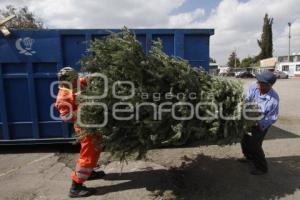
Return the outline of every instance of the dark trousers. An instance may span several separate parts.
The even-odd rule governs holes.
[[[264,152],[262,148],[262,144],[265,136],[268,130],[263,131],[257,126],[253,126],[251,131],[252,135],[253,136],[245,135],[244,136],[241,142],[242,151],[245,157],[253,162],[254,166],[258,169],[264,172],[268,172],[268,167]]]

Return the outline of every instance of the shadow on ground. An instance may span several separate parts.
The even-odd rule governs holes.
[[[159,197],[158,199],[193,199],[197,200],[202,199],[219,200],[238,200],[242,199],[247,200],[277,199],[284,196],[293,194],[298,189],[300,189],[300,157],[280,157],[268,159],[270,170],[267,175],[259,176],[254,176],[249,174],[251,165],[236,162],[233,158],[219,159],[201,155],[196,158],[192,159],[185,157],[181,167],[168,170],[157,170],[133,172],[118,174],[107,174],[104,179],[112,181],[123,180],[121,184],[110,185],[97,188],[98,192],[96,195],[103,195],[108,193],[132,189],[145,188],[149,191],[153,192],[153,195]]]
[[[268,140],[273,139],[277,139],[294,138],[300,138],[300,136],[295,134],[291,132],[289,132],[280,128],[275,126],[271,126],[265,138],[266,139]]]

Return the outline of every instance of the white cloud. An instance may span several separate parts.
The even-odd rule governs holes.
[[[26,5],[37,15],[41,17],[49,28],[120,28],[125,25],[131,28],[215,28],[215,34],[211,39],[211,56],[217,59],[218,63],[225,64],[230,53],[236,48],[239,57],[243,58],[249,55],[256,55],[260,52],[256,40],[260,38],[264,14],[267,13],[274,18],[273,31],[274,51],[274,55],[287,54],[288,40],[287,35],[288,31],[287,26],[287,22],[292,21],[292,52],[300,52],[300,11],[299,0],[250,0],[246,2],[240,2],[237,0],[224,0],[212,11],[207,13],[203,8],[196,8],[192,11],[174,15],[172,13],[175,9],[180,11],[180,8],[187,0],[108,0],[63,0],[0,0],[0,8],[7,4],[11,4],[19,6]]]
[[[17,0],[11,1],[4,0],[0,5],[4,5],[8,3],[16,5],[26,5],[36,14],[46,21],[46,23],[49,28],[120,28],[125,25],[132,28],[139,27],[154,27],[158,25],[168,25],[170,12],[181,6],[186,0],[108,0],[63,0],[65,1],[57,0],[38,0],[18,1]]]
[[[205,15],[205,10],[200,8],[197,8],[197,9],[191,12],[182,13],[175,15],[170,16],[169,19],[168,27],[188,27],[193,23],[194,23],[198,20]]]

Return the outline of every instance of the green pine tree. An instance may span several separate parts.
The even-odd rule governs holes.
[[[235,68],[240,66],[240,62],[239,57],[238,59],[235,51],[233,51],[230,55],[228,59],[227,66],[229,66],[231,68]]]
[[[261,37],[261,39],[257,41],[259,46],[261,50],[259,55],[258,55],[257,59],[263,59],[273,57],[273,47],[272,32],[273,18],[269,18],[268,14],[265,14],[263,27],[263,31]]]

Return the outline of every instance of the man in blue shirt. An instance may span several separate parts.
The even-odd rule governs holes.
[[[255,170],[251,171],[251,175],[261,175],[267,173],[268,167],[264,152],[262,148],[262,143],[267,132],[269,127],[278,120],[279,104],[279,97],[275,90],[272,87],[276,81],[276,77],[271,71],[266,71],[256,75],[257,82],[254,82],[249,88],[248,92],[246,93],[245,100],[250,101],[257,103],[262,114],[262,118],[256,122],[251,131],[251,135],[245,135],[241,141],[242,151],[245,157],[238,160],[241,162],[247,162],[252,161],[255,167]]]

